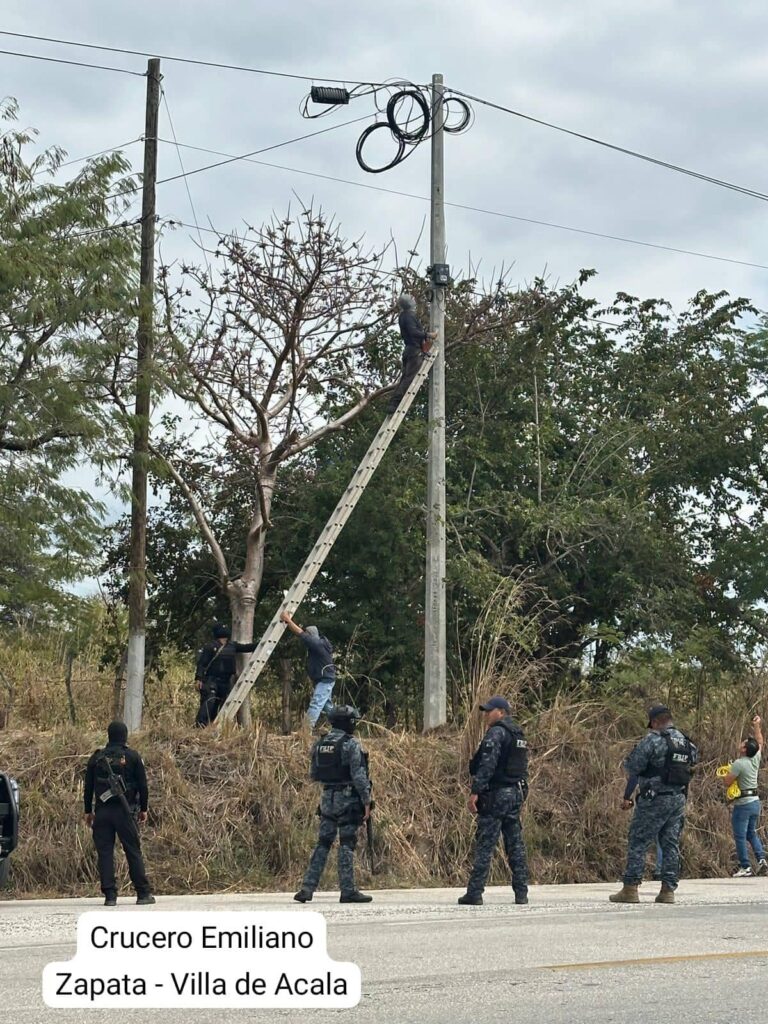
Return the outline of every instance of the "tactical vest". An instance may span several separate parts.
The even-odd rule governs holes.
[[[352,737],[346,734],[334,739],[330,739],[330,734],[326,734],[317,741],[312,762],[312,769],[311,776],[313,780],[328,785],[342,785],[351,783],[351,772],[349,764],[342,764],[342,755],[344,747]]]
[[[95,752],[95,769],[94,773],[95,791],[98,798],[103,793],[110,789],[109,773],[105,763],[105,758],[111,767],[113,773],[125,783],[129,803],[134,795],[126,777],[126,770],[127,762],[125,749],[121,747],[108,746]]]
[[[682,734],[678,736],[666,731],[661,733],[667,743],[667,751],[663,768],[660,776],[662,784],[672,787],[687,787],[691,780],[693,765],[693,752],[690,740]]]
[[[513,722],[502,719],[497,724],[505,730],[506,736],[506,746],[499,758],[494,772],[489,784],[491,789],[497,789],[515,785],[527,780],[528,770],[528,757],[527,742],[520,726]]]

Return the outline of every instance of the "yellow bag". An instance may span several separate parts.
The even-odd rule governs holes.
[[[726,799],[729,801],[733,801],[741,796],[741,791],[737,781],[735,781],[726,789]],[[730,764],[718,767],[716,771],[716,777],[723,778],[731,773],[732,765]]]

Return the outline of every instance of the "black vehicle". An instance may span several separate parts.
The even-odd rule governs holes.
[[[16,848],[18,841],[19,811],[19,787],[15,780],[0,771],[0,887],[4,887],[7,883],[10,867],[9,859],[12,852]]]

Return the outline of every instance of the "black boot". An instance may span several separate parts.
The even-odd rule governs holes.
[[[136,905],[152,905],[156,903],[155,897],[151,893],[146,893],[138,896],[136,901]]]
[[[529,901],[527,894],[515,894],[515,905],[527,905]]]
[[[478,906],[483,905],[483,900],[482,895],[474,896],[469,893],[465,893],[464,895],[458,898],[457,903],[463,905],[474,905]]]
[[[373,897],[356,890],[346,893],[341,893],[339,903],[368,903],[372,901]]]
[[[293,899],[298,902],[303,903],[312,901],[313,896],[312,892],[302,887],[298,892],[294,894]]]
[[[117,898],[115,893],[105,893],[104,907],[115,907],[117,904]]]

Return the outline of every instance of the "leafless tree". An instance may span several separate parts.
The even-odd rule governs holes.
[[[222,237],[212,255],[215,268],[182,266],[179,282],[172,268],[163,268],[160,278],[164,309],[168,386],[193,411],[186,423],[190,435],[205,427],[213,460],[224,444],[237,446],[250,468],[254,486],[240,574],[234,573],[206,514],[206,498],[174,453],[173,438],[155,447],[168,474],[186,497],[198,526],[215,559],[221,587],[230,601],[234,639],[251,640],[254,611],[263,572],[265,542],[280,464],[357,418],[386,388],[367,367],[366,350],[393,323],[392,279],[381,271],[382,253],[365,251],[360,241],[346,241],[333,221],[310,208],[249,231],[247,237]],[[330,393],[337,413],[323,414]]]
[[[234,640],[251,640],[254,614],[264,567],[265,543],[280,464],[306,450],[330,433],[344,428],[393,385],[383,378],[375,356],[395,318],[395,297],[404,284],[413,284],[414,272],[388,273],[381,269],[384,252],[366,251],[361,242],[344,239],[336,223],[310,207],[246,233],[221,238],[203,267],[182,266],[180,276],[170,267],[161,268],[160,284],[164,306],[165,360],[168,387],[192,412],[191,418],[175,417],[175,433],[155,445],[155,454],[188,502],[202,537],[215,558],[220,585],[230,604]],[[254,483],[244,544],[236,574],[214,530],[206,499],[182,455],[203,426],[213,461],[225,445],[239,451]],[[457,330],[453,342],[487,332],[498,318],[492,295],[476,305]]]

